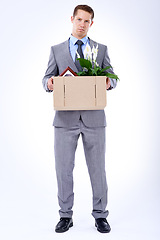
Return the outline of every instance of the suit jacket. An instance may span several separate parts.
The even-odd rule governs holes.
[[[57,127],[72,127],[76,126],[76,125],[79,120],[80,116],[87,127],[102,127],[106,126],[106,119],[104,110],[85,110],[83,111],[56,111],[54,120],[53,125]],[[45,75],[42,81],[44,89],[48,92],[52,92],[48,89],[47,85],[48,79],[53,76],[57,76],[60,74],[69,66],[73,71],[78,72],[78,70],[71,56],[69,48],[69,40],[67,40],[67,41],[51,47],[51,50],[48,65]],[[98,43],[98,47],[97,63],[98,63],[100,67],[105,68],[105,67],[110,65],[110,60],[108,55],[107,46]],[[111,81],[111,85],[110,89],[115,88],[116,86],[116,80],[114,79],[110,79]],[[89,38],[91,49],[94,45],[95,47],[97,46],[97,42],[94,41],[90,39]],[[109,69],[108,72],[113,73],[113,69]]]

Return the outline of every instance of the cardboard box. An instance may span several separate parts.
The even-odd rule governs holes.
[[[65,76],[57,76],[59,77],[54,77],[54,89],[53,93],[54,99],[54,109],[57,110],[93,110],[104,109],[106,105],[106,76]]]

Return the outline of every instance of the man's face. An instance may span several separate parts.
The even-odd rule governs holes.
[[[93,23],[93,21],[91,19],[91,14],[85,11],[79,9],[77,12],[76,16],[74,18],[72,15],[71,20],[72,24],[73,22],[72,35],[75,37],[79,39],[81,39],[86,36],[89,29]]]

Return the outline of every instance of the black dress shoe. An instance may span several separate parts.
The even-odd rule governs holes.
[[[56,226],[55,230],[57,233],[61,233],[65,232],[69,230],[69,228],[73,226],[73,223],[72,218],[60,218],[60,220]]]
[[[99,219],[95,219],[95,226],[96,226],[98,231],[102,233],[109,233],[111,230],[111,228],[109,224],[105,218],[97,218]]]

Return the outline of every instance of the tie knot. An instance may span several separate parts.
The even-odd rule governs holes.
[[[81,40],[77,40],[76,44],[81,46],[83,43]]]

